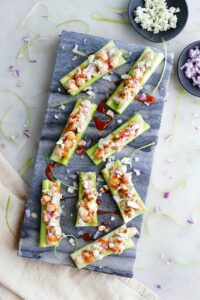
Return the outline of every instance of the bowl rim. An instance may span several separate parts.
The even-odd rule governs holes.
[[[153,41],[149,36],[148,38],[145,34],[145,31],[141,26],[141,30],[137,30],[139,29],[135,26],[137,24],[133,19],[131,15],[132,12],[130,8],[131,5],[134,0],[130,0],[128,6],[128,17],[132,27],[138,34],[147,40],[148,40],[153,43],[160,43],[160,44],[164,41]],[[182,32],[186,25],[188,20],[189,12],[188,5],[186,0],[182,0],[184,3],[185,1],[186,11],[186,16],[185,23],[182,29],[174,36],[173,37],[164,39],[165,41],[169,41],[173,39],[177,36]]]
[[[190,49],[198,44],[199,44],[200,47],[200,40],[198,40],[196,41],[191,43],[186,46],[181,52],[178,59],[177,64],[177,72],[179,81],[183,88],[191,94],[196,97],[200,97],[200,88],[199,90],[199,94],[197,94],[192,91],[185,86],[181,79],[180,74],[180,72],[183,70],[180,70],[180,61],[182,57],[183,54]],[[191,81],[191,85],[192,87],[192,83]]]

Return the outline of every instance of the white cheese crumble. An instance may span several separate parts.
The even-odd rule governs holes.
[[[75,246],[75,242],[74,238],[70,238],[69,241],[72,246]]]
[[[96,94],[94,94],[96,93],[90,90],[89,90],[85,92],[87,93],[87,94],[92,97],[95,97]]]
[[[37,214],[33,212],[32,214],[31,212],[31,217],[36,219],[37,218]]]
[[[76,55],[72,57],[72,61],[74,61],[78,59],[78,55],[77,57]]]
[[[109,75],[105,75],[103,78],[103,79],[108,81],[111,82],[112,80],[111,76]]]
[[[167,0],[145,0],[144,3],[145,1],[144,7],[138,6],[134,12],[135,16],[135,22],[141,25],[142,28],[155,34],[171,29],[175,29],[177,25],[177,21],[178,19],[176,15],[176,13],[180,13],[180,8],[178,7],[179,8],[172,7],[168,8],[166,1]]]
[[[130,158],[128,157],[123,157],[125,158],[121,159],[121,163],[124,164],[130,165]]]
[[[59,117],[56,113],[54,116],[55,119],[59,119]]]
[[[112,118],[114,118],[114,114],[113,111],[109,110],[106,112],[106,115]]]
[[[116,218],[113,216],[111,216],[110,220],[111,218],[111,221],[114,221]]]
[[[72,186],[69,186],[67,190],[69,193],[74,193],[74,189],[76,189]]]
[[[123,123],[122,122],[122,119],[118,119],[117,122],[119,124]]]
[[[65,104],[64,106],[63,104],[59,106],[59,109],[64,110],[65,108]]]
[[[136,169],[134,169],[134,171],[136,175],[136,176],[140,176],[141,174],[140,170]]]

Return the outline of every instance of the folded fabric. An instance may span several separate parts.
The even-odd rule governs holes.
[[[1,229],[0,258],[0,299],[7,300],[23,299],[30,300],[57,300],[68,299],[79,300],[83,299],[92,300],[122,299],[131,300],[157,300],[161,298],[153,293],[153,292],[137,280],[135,278],[131,279],[114,276],[83,270],[78,271],[77,269],[64,266],[54,265],[47,264],[32,260],[24,259],[17,256],[17,244],[27,196],[27,186],[18,174],[0,154],[0,162],[1,166],[0,173],[0,225]],[[8,210],[8,197],[10,197],[10,204]]]

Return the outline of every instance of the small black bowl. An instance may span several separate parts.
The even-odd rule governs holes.
[[[176,36],[182,31],[185,26],[187,22],[188,16],[188,8],[187,4],[185,0],[167,0],[167,3],[168,7],[174,6],[175,8],[179,7],[181,12],[177,13],[178,20],[177,22],[177,26],[175,29],[171,29],[164,32],[160,32],[156,34],[153,34],[153,33],[143,29],[142,29],[141,25],[136,23],[134,19],[135,19],[134,12],[137,7],[140,6],[144,7],[144,1],[142,0],[131,0],[129,4],[128,14],[129,18],[130,21],[134,29],[142,36],[152,42],[157,43],[162,43],[164,38],[165,42],[172,39]]]
[[[182,86],[190,93],[195,96],[200,97],[200,90],[198,87],[193,85],[192,80],[192,79],[187,78],[185,75],[185,69],[181,70],[181,68],[186,62],[188,58],[188,53],[189,49],[193,49],[197,46],[200,47],[200,41],[196,41],[188,45],[182,52],[179,57],[177,65],[177,71],[179,80]]]

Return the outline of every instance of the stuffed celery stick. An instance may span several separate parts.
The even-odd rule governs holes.
[[[68,74],[63,77],[60,81],[63,86],[72,96],[76,95],[101,78],[105,75],[127,62],[125,60],[122,56],[122,50],[116,47],[116,46],[112,40],[102,48],[94,54],[89,55],[88,59],[81,64],[81,65],[77,67]]]
[[[125,224],[115,230],[98,239],[95,241],[71,254],[71,257],[75,263],[78,269],[84,268],[84,267],[93,263],[97,260],[103,259],[105,257],[112,254],[120,254],[126,249],[135,247],[134,243],[132,239],[134,235],[138,234],[136,227],[127,228]]]
[[[134,99],[138,93],[143,87],[162,61],[165,56],[161,53],[157,53],[153,52],[150,48],[145,48],[142,54],[137,61],[129,71],[127,75],[122,75],[123,80],[111,96],[107,101],[106,104],[115,111],[120,114],[124,112],[125,110]]]
[[[137,114],[132,117],[125,123],[118,128],[107,136],[107,137],[100,139],[99,142],[89,149],[86,152],[92,161],[97,165],[105,161],[110,156],[124,148],[125,146],[136,138],[144,132],[150,128],[150,126],[145,122],[140,114]]]
[[[56,144],[56,146],[51,156],[51,160],[59,163],[63,165],[67,165],[72,157],[74,153],[77,148],[78,144],[82,138],[95,112],[97,107],[97,105],[86,99],[85,100],[79,99],[76,103],[75,107],[70,115],[66,125],[62,133],[60,138]]]
[[[137,216],[145,212],[146,208],[140,197],[137,192],[132,182],[132,178],[131,173],[127,173],[127,166],[122,164],[120,161],[114,161],[116,162],[108,163],[102,171],[103,176],[113,196],[113,197],[117,204],[121,213],[125,223],[130,221]]]
[[[98,194],[96,188],[96,173],[92,172],[80,172],[79,177],[79,196],[77,206],[78,211],[77,216],[76,226],[98,226],[97,213],[98,206],[97,201],[97,196]]]
[[[58,246],[62,235],[62,233],[60,225],[60,219],[61,211],[60,202],[62,197],[61,190],[61,184],[59,180],[54,181],[44,180],[43,181],[42,186],[41,209],[41,220],[40,235],[40,239],[39,246],[41,247]]]

